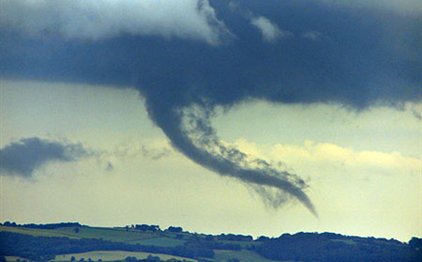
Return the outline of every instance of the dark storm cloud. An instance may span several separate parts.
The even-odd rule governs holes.
[[[75,161],[82,157],[86,156],[89,154],[81,144],[69,144],[62,142],[48,140],[35,137],[23,138],[16,142],[13,142],[0,149],[0,174],[11,175],[17,175],[25,177],[31,177],[36,170],[46,164],[54,161],[63,162],[68,162]]]
[[[206,6],[207,14],[213,14],[203,21],[218,41],[208,41],[206,37],[174,37],[157,34],[135,33],[123,30],[99,41],[63,38],[61,32],[55,32],[53,27],[39,31],[36,37],[24,34],[20,29],[6,23],[0,24],[0,76],[10,78],[38,79],[52,81],[66,81],[135,86],[145,98],[150,117],[166,134],[175,148],[197,163],[222,175],[235,177],[245,182],[284,191],[297,198],[313,212],[313,206],[303,191],[307,185],[295,175],[278,170],[270,166],[254,165],[257,161],[220,141],[209,123],[217,106],[227,108],[246,99],[259,99],[280,103],[335,103],[359,110],[363,110],[377,103],[399,105],[407,101],[420,101],[422,96],[422,53],[420,42],[422,38],[422,13],[393,12],[391,8],[373,8],[364,4],[354,6],[333,4],[329,1],[255,1],[249,0],[233,2],[217,1],[196,1],[198,10]],[[261,22],[251,23],[251,18],[237,10],[246,10],[256,18],[262,17]],[[282,32],[280,28],[293,36],[276,41]],[[267,36],[271,43],[262,40]]]
[[[173,37],[203,41],[213,45],[221,42],[220,35],[229,34],[224,24],[215,17],[215,13],[206,0],[190,0],[168,1],[163,2],[155,0],[130,0],[110,1],[62,0],[64,1],[40,0],[36,1],[30,0],[17,0],[15,1],[3,1],[0,11],[0,23],[12,29],[36,37],[46,32],[57,34],[68,39],[81,39],[98,40],[115,37],[121,33],[126,33],[134,35],[146,35],[161,36],[167,38]]]
[[[307,34],[308,38],[300,37],[288,38],[270,45],[262,41],[262,36],[247,18],[228,7],[225,1],[211,1],[217,16],[233,35],[233,39],[218,46],[188,39],[159,37],[122,33],[99,41],[61,38],[51,30],[44,30],[36,37],[29,37],[3,23],[1,27],[0,59],[0,77],[24,78],[138,86],[145,95],[160,93],[165,103],[185,105],[199,99],[205,99],[211,104],[229,105],[249,97],[289,103],[337,102],[360,108],[366,107],[377,101],[397,102],[420,99],[422,60],[420,45],[422,16],[405,16],[384,11],[339,8],[321,4],[317,1],[264,1],[241,1],[243,7],[298,36]],[[318,32],[328,39],[321,41],[310,41],[311,32]]]

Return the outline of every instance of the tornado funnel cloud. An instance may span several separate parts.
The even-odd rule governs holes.
[[[196,163],[222,176],[232,177],[238,179],[247,184],[271,188],[294,197],[302,203],[313,215],[317,216],[316,210],[308,196],[302,191],[306,187],[306,183],[296,175],[283,171],[278,170],[264,160],[258,159],[252,159],[246,154],[236,148],[223,144],[211,126],[210,119],[214,114],[213,108],[202,105],[191,105],[183,108],[175,106],[171,106],[163,109],[162,104],[156,104],[147,98],[147,109],[151,118],[162,130],[171,142],[174,148]]]
[[[176,149],[196,163],[220,175],[235,178],[248,185],[260,195],[266,204],[277,207],[287,201],[297,199],[316,215],[315,209],[305,193],[307,185],[301,178],[261,159],[257,159],[220,140],[210,122],[219,107],[229,108],[234,105],[255,99],[275,103],[304,106],[315,104],[337,105],[358,112],[380,105],[402,108],[407,102],[418,103],[422,102],[422,55],[420,41],[422,22],[420,11],[407,14],[378,5],[333,5],[325,1],[234,1],[195,0],[183,1],[129,1],[123,5],[110,1],[86,0],[73,2],[64,8],[58,1],[1,1],[0,13],[0,79],[40,80],[135,88],[145,99],[150,117],[162,130]],[[93,16],[97,19],[74,19]]]

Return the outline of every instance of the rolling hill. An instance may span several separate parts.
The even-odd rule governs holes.
[[[170,227],[164,230],[160,229],[158,225],[135,225],[109,228],[88,226],[77,223],[62,223],[41,225],[29,224],[23,225],[7,222],[0,226],[0,261],[130,261],[198,261],[233,262],[240,261],[251,262],[260,261],[264,262],[285,261],[399,261],[422,262],[422,239],[414,238],[408,243],[403,243],[393,239],[369,238],[342,235],[331,233],[310,233],[284,234],[276,238],[261,237],[255,240],[250,236],[230,234],[211,235],[188,232],[179,227]]]

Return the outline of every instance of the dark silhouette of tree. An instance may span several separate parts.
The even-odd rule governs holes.
[[[171,226],[169,227],[168,227],[167,231],[175,233],[179,233],[183,232],[183,228],[181,227],[177,227]]]
[[[145,232],[148,231],[155,232],[160,231],[160,227],[157,225],[151,225],[142,224],[138,225],[135,225],[135,229]]]
[[[411,247],[419,250],[422,251],[422,238],[418,238],[414,237],[409,241],[409,246],[411,246]]]
[[[7,221],[2,225],[10,227],[15,227],[18,225],[14,222],[11,222]]]

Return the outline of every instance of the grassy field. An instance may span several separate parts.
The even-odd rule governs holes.
[[[10,227],[0,226],[0,231],[5,231],[24,234],[28,234],[33,236],[56,237],[67,237],[76,239],[89,238],[94,238],[131,244],[149,245],[167,247],[172,247],[182,245],[191,235],[187,233],[174,233],[166,231],[154,232],[142,232],[138,230],[130,229],[128,230],[121,227],[110,228],[94,227],[78,227],[77,233],[74,227],[64,227],[52,229],[35,229],[19,227]],[[70,254],[58,255],[54,261],[69,261],[73,255],[77,261],[83,257],[87,261],[89,257],[94,261],[101,259],[104,261],[115,261],[122,260],[130,255],[139,258],[137,259],[145,258],[149,255],[159,256],[163,260],[174,258],[179,258],[174,256],[161,254],[155,254],[144,252],[108,251],[96,251],[92,252]],[[215,259],[210,261],[225,261],[231,258],[237,258],[241,261],[250,262],[260,261],[267,262],[271,261],[260,257],[255,252],[243,250],[242,251],[216,250],[216,255]],[[220,241],[224,243],[237,244],[241,246],[248,244],[248,242],[240,241]],[[16,261],[16,258],[10,257],[7,261]],[[196,261],[194,260],[184,258],[189,261]],[[179,239],[175,238],[179,234]]]
[[[9,262],[15,262],[19,260],[23,260],[23,258],[14,256],[5,256],[6,261]]]
[[[229,259],[237,258],[239,261],[244,262],[277,262],[273,260],[269,260],[260,256],[256,253],[251,251],[243,250],[239,251],[225,250],[216,250],[215,253],[215,260],[213,261],[220,262],[225,262]]]
[[[65,227],[53,229],[35,229],[19,227],[12,227],[0,226],[0,231],[3,231],[17,233],[26,234],[38,237],[40,236],[47,237],[65,237],[77,239],[86,238],[94,238],[118,242],[122,242],[130,244],[134,244],[151,245],[167,247],[168,246],[184,245],[185,240],[175,239],[176,235],[173,233],[151,232],[143,232],[131,229],[127,230],[124,228],[112,228],[90,227],[78,227],[78,232],[74,232],[75,227]]]
[[[26,234],[38,237],[40,236],[47,237],[59,237],[80,238],[79,236],[73,233],[74,234],[68,234],[65,232],[61,232],[57,230],[43,229],[35,229],[19,227],[12,227],[0,226],[0,231],[10,232],[15,233]]]
[[[185,241],[167,237],[163,237],[157,236],[159,237],[155,237],[146,239],[140,239],[132,241],[127,242],[129,243],[134,244],[148,245],[161,246],[171,247],[183,245]]]
[[[100,238],[104,240],[114,241],[119,242],[132,242],[147,239],[159,237],[158,233],[147,232],[143,232],[131,230],[127,231],[123,228],[111,228],[89,227],[79,227],[79,232],[75,233],[73,227],[65,227],[61,228],[53,229],[53,231],[62,233],[63,234],[69,235],[80,238]]]
[[[76,239],[89,238],[94,238],[131,244],[151,245],[153,246],[172,247],[182,245],[191,235],[187,233],[172,233],[167,231],[153,232],[142,232],[138,230],[131,229],[127,230],[121,227],[112,228],[90,227],[78,227],[77,233],[74,227],[64,227],[52,229],[35,229],[19,227],[10,227],[0,226],[0,231],[5,231],[24,234],[28,234],[33,236],[56,237],[67,237]],[[115,261],[122,260],[130,255],[139,258],[137,259],[145,258],[149,255],[159,256],[163,260],[174,258],[179,258],[174,256],[161,254],[155,254],[144,252],[108,251],[95,251],[91,252],[59,255],[58,255],[54,261],[69,261],[73,255],[77,261],[83,257],[86,261],[90,258],[94,261],[101,259],[104,261]],[[231,258],[237,258],[241,261],[250,262],[260,261],[265,262],[272,262],[263,258],[251,251],[244,250],[240,251],[222,250],[215,250],[216,255],[215,259],[210,261],[225,261]],[[248,242],[240,241],[220,241],[224,243],[237,244],[241,246],[248,244]],[[16,261],[16,258],[10,257],[7,261]],[[184,258],[189,261],[196,261],[194,260]],[[175,238],[179,234],[179,239]]]
[[[138,252],[116,251],[95,251],[91,252],[79,253],[71,254],[59,255],[52,261],[57,262],[65,261],[69,261],[73,255],[77,261],[83,257],[86,262],[90,257],[93,261],[97,261],[100,259],[103,261],[115,261],[124,260],[127,256],[135,257],[138,259],[143,259],[151,255],[155,256],[159,256],[161,260],[167,260],[173,258],[181,260],[186,259],[184,260],[192,262],[197,260],[163,254],[155,254],[144,252]]]

